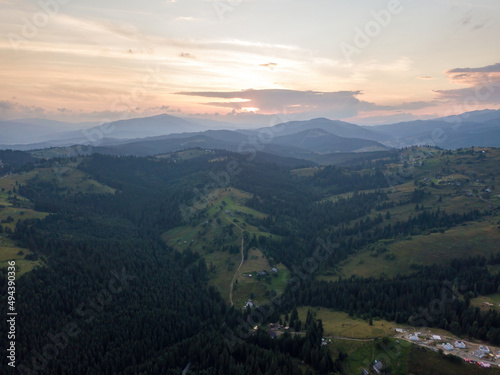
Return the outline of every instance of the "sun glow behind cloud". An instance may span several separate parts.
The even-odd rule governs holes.
[[[381,11],[388,4],[363,0],[357,5],[327,3],[315,4],[302,0],[246,1],[232,7],[221,20],[210,1],[197,2],[190,0],[139,5],[130,1],[101,3],[91,0],[84,4],[72,3],[65,5],[29,38],[23,36],[23,25],[42,10],[33,2],[22,0],[18,2],[0,2],[0,55],[2,62],[0,69],[1,100],[20,104],[11,108],[43,108],[46,115],[60,118],[85,119],[86,114],[113,111],[113,103],[124,100],[132,114],[169,110],[178,113],[231,113],[235,111],[269,114],[278,111],[315,116],[334,116],[346,118],[391,117],[402,112],[423,117],[444,111],[478,87],[478,81],[486,75],[493,83],[487,87],[494,89],[500,73],[496,71],[484,72],[472,70],[493,66],[500,60],[500,54],[488,41],[490,36],[499,34],[500,5],[486,0],[483,4],[449,4],[428,1],[405,3],[405,9],[348,62],[338,46],[343,42],[354,43],[356,27],[362,29],[375,12]],[[234,93],[251,89],[260,94],[239,103],[238,98],[197,95],[205,92]],[[498,95],[491,94],[486,102],[477,107],[498,107]],[[12,33],[26,39],[15,51],[12,47]],[[456,71],[458,66],[470,66],[469,71]],[[328,99],[312,98],[311,91]],[[22,117],[23,113],[10,112],[9,116]],[[425,30],[421,27],[424,17],[427,21]],[[144,85],[146,79],[156,84]],[[57,108],[67,108],[62,114]],[[346,92],[358,94],[342,96]]]

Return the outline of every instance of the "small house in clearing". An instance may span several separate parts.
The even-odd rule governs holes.
[[[454,349],[454,346],[449,343],[444,344],[443,342],[442,346],[444,350],[450,351]]]
[[[381,374],[383,367],[383,363],[380,361],[374,361],[377,362],[373,365],[373,369],[377,374]]]
[[[490,352],[490,350],[488,346],[479,346],[479,351],[480,351],[485,354],[491,353]]]
[[[465,349],[466,347],[465,343],[464,342],[456,341],[455,342],[455,347],[461,349]]]

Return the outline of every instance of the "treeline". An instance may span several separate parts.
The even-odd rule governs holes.
[[[21,151],[9,150],[0,150],[0,161],[3,163],[0,166],[0,176],[10,172],[14,173],[22,171],[28,171],[33,169],[36,159],[32,157],[29,153]]]
[[[372,189],[378,189],[388,187],[388,183],[387,179],[380,169],[376,169],[373,171],[365,172],[367,171],[360,172],[334,166],[326,166],[320,170],[311,177],[307,179],[307,183],[324,188],[327,195],[335,195],[347,192],[358,191]]]
[[[404,238],[408,236],[439,231],[443,232],[452,227],[470,221],[478,219],[482,214],[478,210],[462,213],[448,213],[440,209],[419,211],[413,216],[404,221],[390,222],[390,214],[379,213],[373,216],[368,216],[376,206],[387,199],[385,193],[380,192],[372,193],[356,193],[348,199],[340,199],[336,202],[315,203],[305,207],[303,211],[297,213],[297,219],[288,219],[284,216],[278,217],[270,216],[264,219],[260,219],[260,224],[272,232],[285,237],[281,239],[272,239],[260,237],[254,239],[250,246],[259,246],[274,258],[282,262],[290,268],[301,263],[303,259],[310,257],[317,246],[317,239],[330,242],[336,244],[336,248],[322,264],[322,269],[333,267],[354,252],[368,245],[384,239]]]
[[[442,328],[458,335],[463,335],[489,341],[493,344],[500,344],[500,315],[494,309],[482,313],[479,307],[471,307],[470,300],[474,297],[498,292],[498,285],[500,285],[500,275],[489,273],[488,266],[500,264],[500,255],[488,259],[480,257],[452,261],[450,265],[430,266],[414,266],[415,271],[411,275],[376,278],[363,278],[354,276],[348,279],[340,278],[336,282],[316,281],[306,281],[294,291],[287,289],[284,300],[288,302],[287,309],[302,305],[326,307],[348,312],[350,316],[354,316],[369,319],[377,317],[398,323]]]

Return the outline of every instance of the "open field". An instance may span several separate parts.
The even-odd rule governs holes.
[[[43,265],[43,262],[40,260],[29,260],[25,259],[25,257],[33,254],[28,249],[17,247],[13,241],[1,235],[0,236],[0,269],[8,267],[8,261],[14,260],[16,264],[17,270],[17,278],[28,272],[32,270],[34,267]]]
[[[308,177],[312,176],[316,173],[323,168],[313,167],[309,167],[307,168],[301,168],[292,170],[291,173],[296,176],[301,177]]]
[[[271,266],[269,262],[262,252],[255,248],[251,248],[248,253],[248,258],[243,264],[237,276],[237,281],[233,296],[233,300],[236,307],[242,307],[248,299],[252,299],[255,304],[259,305],[270,300],[265,292],[271,293],[272,290],[278,295],[282,293],[290,276],[290,272],[283,264],[275,265],[279,272],[275,273],[271,272]],[[257,272],[266,271],[269,275],[265,277],[258,276]]]
[[[69,193],[83,193],[106,194],[115,194],[115,189],[100,183],[92,179],[81,170],[77,169],[78,163],[69,163],[69,162],[55,168],[49,168],[37,169],[38,177],[41,181],[52,182],[56,183],[61,188],[67,189]]]
[[[472,306],[476,306],[481,308],[481,310],[486,311],[490,309],[493,309],[500,312],[500,293],[496,293],[498,294],[494,294],[485,296],[479,296],[470,300],[470,302]]]
[[[382,214],[383,220],[379,227],[407,220],[419,214],[422,210],[433,211],[439,208],[449,214],[476,211],[488,214],[473,222],[468,222],[449,229],[442,233],[437,230],[406,238],[398,238],[380,242],[386,251],[376,256],[369,246],[352,255],[334,270],[326,271],[319,279],[336,280],[340,274],[346,277],[353,275],[369,277],[383,274],[390,276],[411,272],[411,265],[447,264],[451,259],[478,255],[487,256],[499,252],[498,244],[500,239],[500,201],[494,183],[494,177],[500,173],[500,149],[476,149],[473,154],[460,151],[454,151],[441,157],[441,151],[423,148],[415,148],[401,152],[403,162],[386,167],[413,178],[409,181],[384,190],[388,193],[388,203],[393,202],[395,206],[373,212],[349,223],[353,225],[369,217],[373,219]],[[420,189],[425,192],[416,209],[416,203],[408,203],[415,189]],[[333,201],[350,196],[352,192],[326,198]],[[492,193],[485,192],[488,188]]]
[[[368,322],[360,319],[349,317],[347,313],[339,312],[330,309],[305,306],[297,309],[301,320],[305,322],[308,310],[310,309],[316,319],[321,319],[324,329],[324,336],[333,340],[327,345],[335,357],[341,350],[349,355],[343,366],[343,374],[359,374],[363,368],[368,370],[375,360],[381,361],[392,369],[392,374],[463,374],[480,374],[487,373],[488,369],[483,369],[478,366],[462,362],[451,364],[449,358],[436,353],[442,342],[453,342],[460,339],[449,332],[441,329],[417,328],[406,325],[400,325],[382,320],[373,320],[373,327]],[[465,356],[477,359],[470,354],[480,345],[485,343],[478,342],[474,343],[467,342],[467,349],[463,350]],[[418,345],[408,341],[409,332],[421,331],[421,340]],[[425,340],[433,335],[439,335],[443,339],[439,341]],[[492,300],[500,302],[500,294],[491,296]],[[405,333],[396,333],[395,328],[402,328]],[[450,353],[462,356],[461,352]],[[496,352],[497,348],[489,347]]]
[[[322,321],[325,336],[338,337],[345,337],[359,339],[373,339],[378,337],[391,336],[395,334],[395,328],[404,328],[405,326],[379,319],[374,319],[371,327],[369,322],[361,319],[350,317],[347,313],[321,307],[302,306],[297,308],[299,314],[299,318],[304,322],[306,321],[307,311],[311,310],[316,319],[321,319]]]
[[[36,171],[31,171],[31,172],[20,174],[13,174],[0,178],[0,224],[13,230],[18,220],[35,219],[42,219],[48,214],[35,211],[32,208],[32,203],[26,198],[21,196],[18,191],[18,186],[24,184],[36,175]]]
[[[242,232],[246,232],[250,236],[273,236],[269,233],[262,231],[246,222],[247,215],[261,218],[267,215],[245,206],[245,201],[252,197],[249,193],[233,188],[227,188],[215,191],[207,197],[207,202],[197,209],[204,212],[201,218],[188,224],[174,228],[162,234],[162,238],[168,245],[181,252],[189,248],[192,252],[197,252],[204,257],[208,268],[213,270],[210,274],[210,283],[217,287],[226,300],[229,301],[229,287],[232,279],[241,261],[240,249]],[[234,286],[233,299],[234,304],[241,307],[252,295],[255,303],[260,303],[268,300],[267,294],[274,290],[278,294],[283,292],[286,282],[289,277],[289,271],[281,264],[277,266],[280,271],[277,276],[272,275],[269,279],[265,278],[261,280],[242,275],[264,271],[270,271],[271,267],[265,256],[257,249],[249,249],[249,254],[237,276]],[[231,246],[238,251],[232,254],[221,250],[225,246]],[[227,227],[233,225],[232,229],[229,234]]]
[[[33,210],[33,204],[26,198],[20,195],[18,191],[20,185],[24,185],[30,180],[34,178],[47,182],[53,182],[60,188],[67,189],[68,193],[91,193],[114,194],[114,189],[99,183],[91,179],[83,172],[77,169],[77,163],[71,163],[69,162],[59,168],[41,168],[28,172],[3,176],[0,180],[0,225],[14,231],[16,223],[20,220],[35,219],[42,219],[46,217],[48,213]],[[16,260],[16,264],[19,268],[18,275],[21,275],[31,270],[36,266],[42,265],[41,260],[31,261],[25,259],[25,256],[29,256],[33,254],[27,249],[17,247],[14,242],[4,236],[0,235],[0,268],[7,267],[7,260]]]
[[[339,345],[343,350],[347,350],[351,349],[351,352],[347,352],[349,356],[343,365],[343,374],[356,375],[361,374],[362,369],[369,370],[375,360],[380,361],[385,365],[391,367],[391,374],[396,375],[405,375],[410,373],[408,367],[409,353],[412,345],[410,343],[403,341],[396,343],[395,340],[389,339],[383,342],[366,342],[356,347],[352,348],[347,347],[337,340],[333,345]]]
[[[354,255],[341,265],[341,277],[348,277],[355,275],[366,277],[385,275],[392,276],[411,272],[411,265],[421,265],[446,264],[453,259],[479,255],[487,257],[491,254],[495,254],[499,251],[498,244],[500,240],[500,231],[496,222],[488,220],[473,222],[450,229],[443,233],[433,233],[429,235],[422,235],[414,236],[408,239],[391,242],[386,242],[387,252],[374,257],[374,253],[367,250],[362,251]],[[319,276],[318,279],[336,280],[339,276]],[[386,254],[394,254],[395,258],[391,260],[385,258]]]
[[[344,348],[352,352],[346,351],[349,355],[346,361],[343,365],[343,374],[356,375],[361,373],[362,369],[369,369],[375,360],[380,361],[391,369],[391,374],[396,375],[405,375],[409,374],[418,375],[467,375],[500,374],[500,369],[495,366],[488,368],[483,368],[476,364],[469,364],[450,356],[441,354],[412,344],[405,341],[399,340],[399,344],[394,339],[390,339],[383,342],[371,342],[349,348],[349,346],[344,344]],[[342,343],[336,342],[334,344],[342,348]]]

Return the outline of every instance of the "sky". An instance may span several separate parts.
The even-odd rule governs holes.
[[[0,120],[37,117],[70,122],[100,122],[168,113],[175,116],[195,116],[236,123],[265,125],[270,119],[297,120],[324,117],[368,125],[440,117],[475,110],[500,108],[500,50],[497,45],[500,32],[500,2],[496,0],[358,0],[352,1],[328,0],[150,0],[141,2],[128,0],[87,1],[65,0],[0,0]]]

